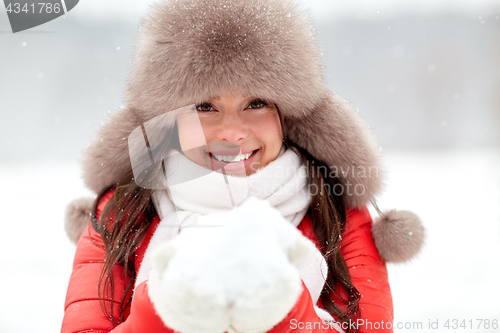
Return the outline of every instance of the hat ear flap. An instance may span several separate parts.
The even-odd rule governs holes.
[[[338,178],[341,186],[335,189],[335,193],[342,195],[348,206],[359,208],[366,205],[380,190],[382,186],[383,171],[380,162],[379,149],[367,126],[352,105],[341,97],[327,91],[317,104],[307,115],[299,117],[284,117],[283,124],[285,135],[289,141],[308,151],[313,157],[327,164],[330,169],[330,174]]]
[[[140,120],[133,108],[123,108],[117,110],[110,116],[105,124],[101,127],[93,141],[87,146],[82,155],[81,160],[83,171],[83,177],[86,185],[97,194],[103,189],[116,183],[122,175],[131,165],[128,150],[128,137],[133,130],[141,124]]]

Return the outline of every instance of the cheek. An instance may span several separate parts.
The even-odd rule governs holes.
[[[188,115],[177,118],[177,122],[180,146],[183,151],[187,151],[196,148],[201,147],[206,145],[205,137],[198,117],[194,115]]]
[[[280,121],[279,117],[276,112],[272,114],[269,114],[257,124],[255,131],[257,133],[256,137],[263,143],[266,151],[266,155],[275,155],[270,157],[274,159],[277,155],[282,145],[282,130]]]

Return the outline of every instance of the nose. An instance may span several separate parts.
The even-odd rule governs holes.
[[[224,141],[234,143],[239,143],[245,140],[248,136],[249,132],[241,115],[237,110],[234,109],[230,110],[226,110],[220,122],[219,128],[217,132],[217,140]]]

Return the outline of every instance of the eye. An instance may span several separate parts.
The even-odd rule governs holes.
[[[247,108],[252,109],[257,109],[268,105],[268,103],[261,99],[257,99],[252,101],[251,101],[247,107]]]
[[[213,105],[209,103],[201,103],[196,105],[196,110],[198,111],[205,112],[214,111]]]

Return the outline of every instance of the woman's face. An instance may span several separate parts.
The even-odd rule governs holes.
[[[196,111],[182,114],[178,117],[177,122],[180,144],[185,156],[195,163],[210,169],[237,176],[251,175],[261,168],[265,166],[276,158],[282,146],[282,132],[280,120],[276,106],[258,98],[240,96],[231,94],[212,98],[196,106]]]

